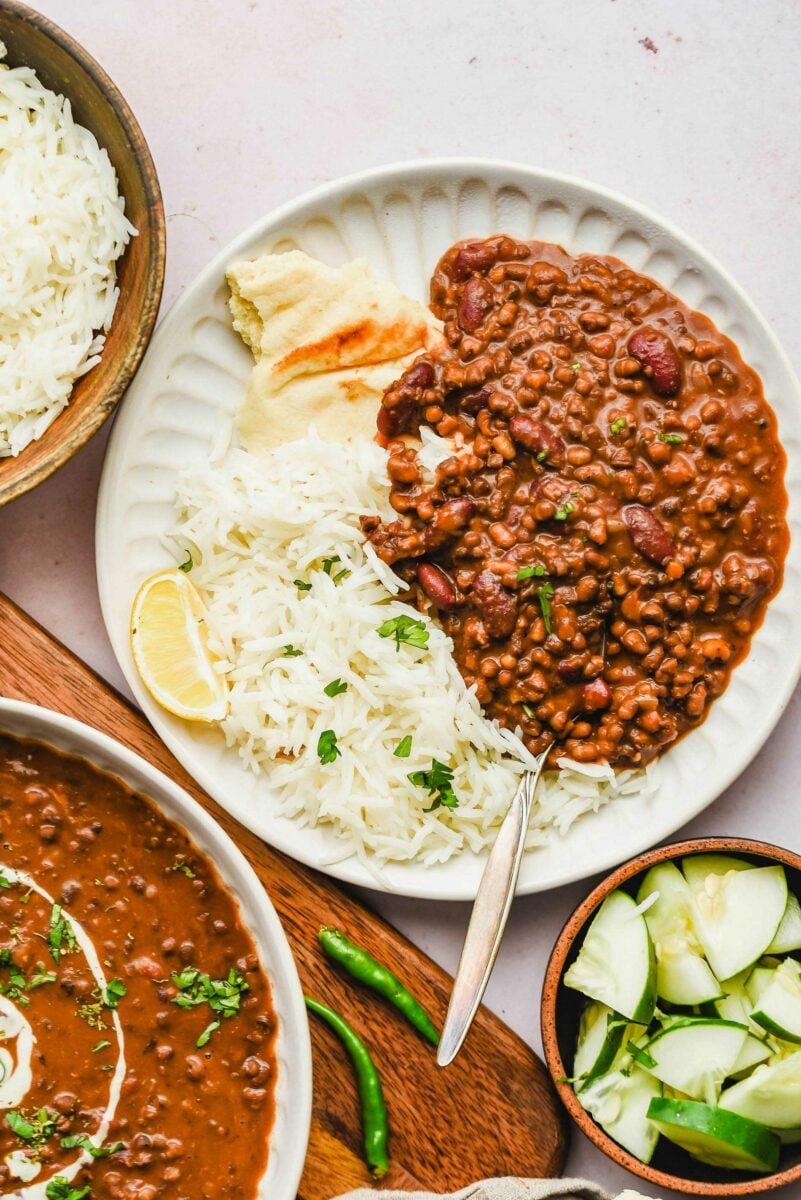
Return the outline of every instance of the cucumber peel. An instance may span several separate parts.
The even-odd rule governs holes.
[[[573,1071],[577,1089],[583,1089],[597,1077],[610,1070],[624,1041],[628,1026],[625,1019],[618,1017],[608,1006],[593,1000],[584,1008],[581,1018]]]
[[[786,959],[772,974],[772,978],[765,989],[761,993],[751,1014],[752,1020],[771,1034],[789,1042],[801,1044],[801,968],[793,959]]]
[[[665,1084],[691,1098],[715,1104],[724,1080],[730,1075],[742,1051],[748,1037],[748,1031],[744,1025],[717,1019],[697,1018],[673,1023],[658,1033],[643,1048],[654,1062],[648,1069]]]
[[[787,905],[774,939],[768,947],[766,953],[770,955],[784,954],[792,951],[801,948],[801,905],[793,893],[788,893]]]
[[[780,1146],[779,1138],[763,1125],[734,1113],[699,1102],[658,1097],[651,1101],[647,1113],[648,1118],[664,1136],[700,1161],[714,1166],[738,1170],[766,1173],[774,1172],[778,1165]]]

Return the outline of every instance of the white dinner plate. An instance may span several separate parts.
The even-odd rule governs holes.
[[[311,1046],[304,999],[292,953],[275,910],[250,864],[223,829],[193,798],[145,760],[98,730],[54,711],[28,703],[0,698],[0,732],[22,739],[31,739],[91,762],[99,770],[115,776],[134,791],[149,798],[166,817],[183,829],[197,848],[213,862],[225,887],[236,899],[244,926],[252,937],[270,983],[274,1011],[277,1017],[275,1119],[271,1132],[267,1169],[259,1183],[258,1200],[295,1200],[305,1159],[311,1118],[312,1090]]]
[[[738,344],[745,360],[760,374],[788,456],[789,519],[792,535],[783,586],[725,694],[712,707],[708,719],[658,762],[658,793],[648,801],[620,800],[576,823],[567,836],[525,856],[518,887],[523,894],[553,887],[602,871],[667,837],[713,801],[747,765],[777,722],[801,671],[801,490],[801,390],[786,357],[767,324],[733,279],[699,246],[662,219],[633,202],[585,182],[514,164],[477,160],[442,160],[389,166],[331,184],[287,204],[238,237],[201,272],[161,324],[115,424],[103,473],[97,520],[97,556],[100,597],[109,635],[125,676],[148,718],[180,761],[221,805],[274,847],[350,883],[431,899],[471,899],[483,868],[483,858],[465,852],[442,866],[389,865],[378,876],[354,859],[336,862],[338,846],[329,828],[306,829],[271,811],[269,780],[245,771],[218,733],[171,717],[150,698],[135,670],[129,646],[129,613],[138,585],[151,574],[175,563],[161,541],[172,527],[177,470],[205,460],[218,432],[230,423],[252,365],[251,355],[230,326],[224,268],[235,259],[297,247],[335,266],[360,255],[412,297],[426,299],[431,272],[440,255],[457,239],[498,233],[558,242],[572,252],[611,253],[661,282],[692,307],[701,310]]]

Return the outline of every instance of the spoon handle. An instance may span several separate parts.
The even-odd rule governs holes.
[[[456,975],[437,1055],[438,1065],[445,1066],[452,1062],[461,1047],[481,1002],[499,949],[514,894],[525,844],[526,835],[536,784],[547,756],[547,751],[541,755],[535,770],[525,772],[490,852],[476,896]]]

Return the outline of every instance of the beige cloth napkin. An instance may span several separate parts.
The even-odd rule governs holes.
[[[613,1200],[607,1192],[590,1182],[577,1179],[564,1179],[554,1180],[514,1178],[509,1177],[481,1181],[455,1193],[437,1197],[430,1193],[416,1192],[384,1191],[380,1193],[381,1200]],[[340,1200],[375,1200],[376,1193],[368,1188],[351,1192]],[[638,1192],[628,1189],[618,1195],[617,1200],[650,1200]]]

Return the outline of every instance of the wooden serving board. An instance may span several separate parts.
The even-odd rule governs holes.
[[[437,1067],[433,1052],[384,1001],[355,984],[323,959],[315,938],[321,923],[339,926],[399,974],[441,1025],[452,979],[393,928],[333,882],[272,850],[228,815],[203,792],[163,744],[141,714],[31,618],[0,594],[0,695],[33,702],[87,722],[143,756],[193,795],[240,845],[271,897],[294,952],[304,989],[346,1014],[371,1048],[382,1075],[390,1115],[392,1168],[381,1186],[446,1192],[489,1176],[555,1176],[561,1173],[567,1145],[565,1117],[541,1060],[489,1010],[481,1009],[458,1061],[444,1070]],[[301,1200],[325,1200],[371,1182],[360,1155],[361,1136],[358,1101],[350,1067],[333,1035],[313,1019],[314,1101],[310,1145],[300,1191]]]

